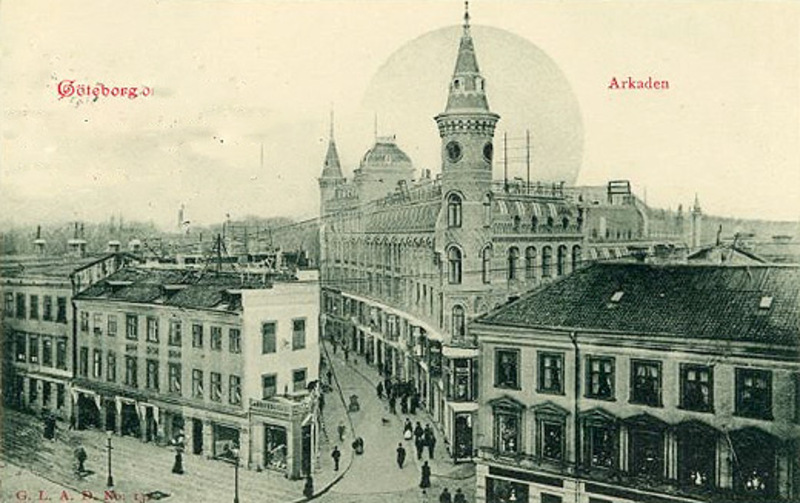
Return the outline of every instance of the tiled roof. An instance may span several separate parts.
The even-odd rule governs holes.
[[[377,233],[430,232],[434,231],[441,209],[441,204],[438,200],[421,204],[390,206],[383,211],[375,212],[368,215],[365,230],[369,233]]]
[[[259,289],[271,288],[271,278],[263,275],[253,275],[207,271],[189,270],[161,270],[128,268],[122,270],[91,286],[77,296],[76,300],[102,299],[138,303],[148,303],[189,308],[218,308],[237,309],[236,302],[231,296],[226,294],[226,290]]]
[[[646,335],[772,343],[797,349],[800,338],[800,267],[784,266],[748,266],[672,265],[664,266],[624,263],[596,264],[532,292],[479,318],[476,322],[481,325],[493,324],[523,327],[557,327],[566,329],[607,331],[637,336]]]
[[[73,272],[114,255],[109,253],[83,257],[59,256],[4,256],[0,262],[0,277],[45,277],[68,278]],[[123,253],[127,258],[132,256]]]

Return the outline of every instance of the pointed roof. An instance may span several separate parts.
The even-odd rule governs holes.
[[[470,111],[489,111],[488,101],[485,92],[484,80],[480,73],[469,23],[470,19],[468,8],[468,2],[465,2],[465,11],[462,35],[460,41],[453,77],[450,84],[448,100],[445,112]]]
[[[323,168],[321,178],[328,179],[334,178],[339,179],[343,178],[342,170],[334,137],[334,127],[333,112],[331,111],[330,125],[329,142]]]

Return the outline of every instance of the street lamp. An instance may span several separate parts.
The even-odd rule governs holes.
[[[107,434],[107,438],[108,460],[108,467],[107,486],[110,488],[114,486],[114,483],[112,473],[112,433],[110,430],[106,432]]]
[[[240,452],[238,446],[234,446],[231,450],[233,456],[234,468],[235,475],[234,498],[233,503],[239,503],[238,479],[239,457]]]

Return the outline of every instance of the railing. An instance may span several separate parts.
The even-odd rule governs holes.
[[[545,225],[538,225],[534,230],[529,222],[520,221],[518,224],[511,221],[494,221],[492,227],[494,234],[527,234],[548,235],[571,234],[582,234],[582,226],[571,223],[565,228],[561,223],[557,223],[551,226]]]
[[[564,182],[556,183],[548,183],[535,182],[527,183],[526,181],[514,179],[506,181],[492,181],[492,188],[495,193],[501,193],[517,195],[527,195],[543,197],[559,198],[563,198],[565,194],[564,186]]]

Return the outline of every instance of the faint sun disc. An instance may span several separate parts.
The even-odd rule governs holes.
[[[525,131],[531,130],[531,181],[575,183],[582,161],[584,137],[579,104],[565,76],[552,59],[530,41],[502,29],[483,26],[471,26],[479,67],[487,82],[487,93],[491,110],[502,115],[496,131],[494,177],[498,179],[503,177],[502,150],[503,132],[508,134],[509,177],[526,178]],[[453,72],[462,27],[452,26],[424,34],[395,51],[373,77],[362,100],[363,114],[377,114],[378,135],[396,135],[398,144],[411,157],[415,167],[440,172],[440,146],[438,132],[433,117],[443,111],[446,101],[448,84]]]

